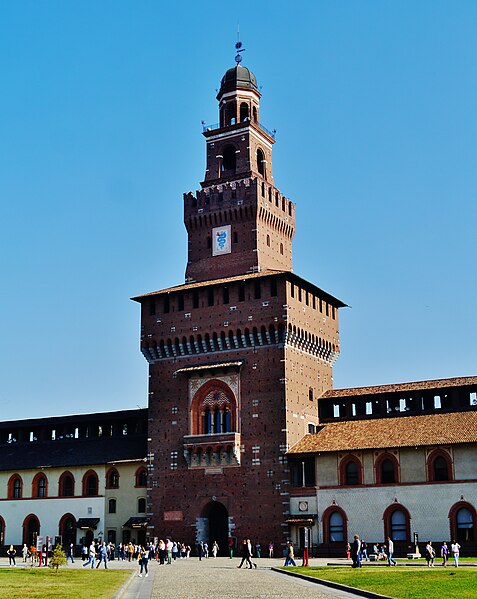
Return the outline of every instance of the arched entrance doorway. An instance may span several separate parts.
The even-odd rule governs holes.
[[[36,546],[36,540],[40,530],[40,523],[38,519],[35,515],[31,514],[25,518],[23,525],[23,543],[26,543],[28,547]]]
[[[206,520],[207,525],[206,530],[206,539],[209,545],[209,551],[211,551],[214,541],[217,541],[219,548],[219,555],[227,556],[229,532],[228,517],[228,512],[224,505],[217,501],[210,501],[205,507],[201,516]]]
[[[76,520],[73,515],[69,514],[65,514],[61,519],[59,525],[59,534],[61,535],[63,548],[66,549],[72,543],[76,544]]]

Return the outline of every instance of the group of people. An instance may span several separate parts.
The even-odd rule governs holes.
[[[455,567],[459,567],[459,560],[461,545],[455,540],[451,543],[450,550],[446,542],[443,542],[440,548],[440,556],[442,559],[442,566],[446,567],[451,553],[454,559],[454,563]],[[427,567],[434,567],[434,563],[436,556],[436,551],[433,546],[432,541],[429,540],[426,545],[425,552],[425,556],[427,563]]]
[[[347,558],[352,560],[352,568],[360,568],[363,560],[369,561],[366,541],[359,538],[359,535],[354,535],[353,543],[347,543],[346,552]],[[393,556],[394,552],[394,541],[388,536],[383,544],[373,544],[373,552],[377,560],[387,561],[389,566],[396,566],[397,563]],[[458,567],[459,563],[460,545],[454,540],[449,548],[446,542],[443,542],[440,548],[440,555],[442,559],[442,565],[446,566],[451,552],[454,559],[455,566]],[[425,550],[425,556],[428,567],[433,567],[436,556],[436,552],[432,544],[432,541],[428,541]]]

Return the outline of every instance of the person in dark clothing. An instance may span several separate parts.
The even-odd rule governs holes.
[[[351,548],[351,557],[353,561],[352,568],[361,568],[361,544],[358,535],[354,535],[354,539]]]
[[[248,562],[247,563],[250,569],[254,569],[251,560],[251,556],[250,549],[246,538],[245,540],[244,538],[241,551],[242,559],[239,566],[237,566],[237,568],[241,568],[244,562]]]

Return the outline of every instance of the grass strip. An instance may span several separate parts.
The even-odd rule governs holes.
[[[0,586],[2,599],[17,599],[24,597],[30,599],[110,599],[119,589],[131,574],[131,570],[94,570],[90,569],[82,570],[69,570],[60,568],[58,572],[48,569],[33,568],[29,569],[2,569],[0,571]]]
[[[393,567],[353,569],[349,567],[288,567],[283,569],[289,571],[369,591],[398,599],[427,599],[437,593],[441,596],[456,597],[460,599],[475,599],[477,586],[477,569],[470,568],[462,569],[436,567],[434,568],[405,568]]]

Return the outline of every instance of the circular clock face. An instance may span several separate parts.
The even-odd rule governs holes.
[[[299,511],[307,511],[308,509],[308,502],[304,501],[300,501],[298,505],[299,509]]]

